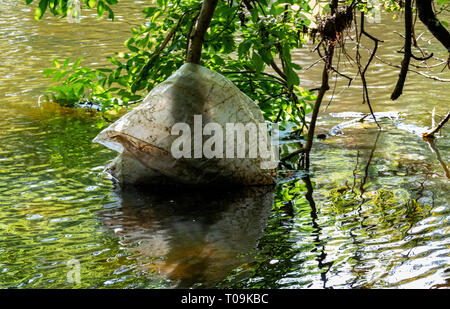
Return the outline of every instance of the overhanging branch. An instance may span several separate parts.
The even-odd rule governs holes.
[[[405,0],[405,34],[404,57],[401,64],[401,68],[398,80],[394,90],[391,96],[391,100],[396,100],[402,93],[406,78],[412,53],[411,51],[412,37],[412,13],[411,0]]]
[[[420,20],[425,24],[428,29],[439,42],[450,52],[450,34],[442,24],[436,17],[432,7],[432,0],[416,0],[416,5],[418,12]]]

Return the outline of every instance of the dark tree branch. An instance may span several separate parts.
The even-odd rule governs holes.
[[[325,44],[329,46],[324,46],[325,52],[325,62],[322,73],[322,79],[321,86],[318,93],[314,106],[306,139],[306,144],[304,149],[305,159],[305,168],[309,170],[310,163],[310,159],[309,155],[312,148],[316,123],[320,108],[322,102],[326,92],[329,90],[329,81],[330,73],[332,66],[333,57],[335,48],[335,44]],[[331,15],[336,14],[338,5],[338,0],[330,0]],[[319,56],[322,57],[319,50],[321,46],[318,46]]]
[[[418,57],[413,54],[411,54],[411,57],[416,60],[421,61],[425,61],[431,59],[433,57],[433,53],[432,52],[429,56],[423,57]]]
[[[445,118],[434,128],[429,132],[423,134],[423,137],[426,138],[434,138],[434,134],[439,131],[450,118],[450,112],[448,112]]]
[[[384,42],[380,40],[371,35],[365,31],[364,26],[364,14],[365,13],[361,12],[361,26],[360,24],[361,31],[359,36],[365,35],[373,41],[374,41],[374,48],[363,70],[361,71],[360,65],[358,65],[358,69],[361,76],[361,78],[363,85],[363,91],[364,101],[366,101],[368,105],[371,114],[374,120],[378,127],[379,128],[381,128],[374,114],[373,109],[370,102],[370,99],[368,91],[367,82],[365,76],[366,72],[374,57],[378,48],[378,42]]]
[[[411,53],[411,57],[416,60],[419,61],[425,61],[430,59],[435,55],[432,53],[429,55],[425,57],[418,57],[413,54],[414,53]],[[396,51],[399,53],[405,54],[404,53],[406,52],[400,51]]]
[[[287,80],[287,78],[283,71],[280,69],[273,59],[272,59],[270,64],[273,70],[285,80]]]
[[[391,96],[391,100],[396,100],[402,93],[406,78],[412,53],[411,51],[412,37],[412,13],[411,0],[405,0],[405,43],[404,47],[405,51],[404,53],[404,57],[402,61],[401,68],[398,80],[394,90]]]
[[[149,71],[158,57],[159,57],[161,53],[166,47],[169,44],[170,40],[174,38],[180,26],[183,19],[189,14],[193,11],[200,9],[201,8],[194,8],[187,11],[181,16],[176,25],[173,29],[171,29],[167,35],[164,40],[158,47],[147,62],[143,67],[134,81],[131,87],[133,90],[137,86],[139,82],[146,79]],[[189,38],[188,41],[189,43]]]
[[[438,161],[439,161],[442,167],[447,178],[450,179],[450,172],[446,164],[443,159],[442,159],[439,151],[435,144],[435,140],[433,139],[425,139],[425,140],[429,146],[432,152],[434,152]]]
[[[432,0],[416,0],[416,5],[418,12],[420,20],[425,24],[428,29],[439,42],[450,52],[450,34],[442,24],[436,17],[432,7]]]
[[[312,148],[313,141],[314,137],[315,127],[321,104],[326,93],[329,89],[329,77],[331,69],[333,56],[334,52],[335,45],[329,44],[329,50],[325,49],[326,57],[326,62],[325,62],[322,74],[322,83],[317,96],[312,113],[306,141],[305,147],[303,151],[306,155],[305,167],[308,171],[310,165],[309,154]]]
[[[192,41],[187,52],[186,62],[189,63],[200,64],[201,54],[203,44],[206,32],[209,26],[213,16],[218,0],[204,0],[197,23],[195,28],[189,39]]]

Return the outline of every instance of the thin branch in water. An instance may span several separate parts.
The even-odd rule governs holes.
[[[353,178],[353,184],[351,190],[352,193],[356,193],[354,191],[356,184],[356,172],[359,165],[359,161],[360,151],[361,150],[357,149],[356,163],[355,167],[352,172]]]
[[[329,100],[327,105],[324,110],[325,113],[331,103],[334,98],[335,93],[337,84],[337,79],[338,81],[337,75],[335,76],[335,80],[334,82],[332,94],[330,100]],[[340,61],[340,59],[342,51],[338,54],[337,68],[338,69],[334,70],[337,74],[338,72]],[[350,87],[351,80],[349,81],[349,85]]]
[[[422,72],[414,70],[409,68],[408,71],[418,74],[426,78],[441,82],[450,82],[450,79],[444,79],[434,76],[428,75]],[[381,62],[387,65],[398,68],[401,68],[401,66],[389,62],[376,55],[375,54],[375,58],[379,60]],[[363,48],[369,51],[370,51],[370,49],[361,45]]]
[[[334,72],[338,75],[339,75],[349,80],[349,82],[347,86],[348,87],[350,86],[353,80],[354,79],[340,72],[332,66],[331,69]]]
[[[329,47],[328,51],[325,47],[326,59],[326,63],[325,61],[322,76],[322,83],[314,105],[309,127],[307,137],[305,148],[305,167],[308,171],[309,169],[310,162],[309,158],[309,154],[311,150],[313,142],[315,127],[321,104],[327,90],[329,90],[329,73],[331,69],[334,52],[334,45],[330,44],[329,43]]]
[[[364,176],[361,182],[360,187],[360,197],[362,198],[365,191],[364,186],[366,183],[368,177],[368,173],[370,165],[374,155],[379,138],[381,131],[378,131],[373,147],[372,147],[370,155],[364,170]]]
[[[450,172],[446,164],[442,159],[440,155],[440,153],[438,149],[435,145],[435,141],[432,139],[428,139],[424,140],[426,141],[430,148],[432,152],[436,154],[436,157],[439,162],[444,170],[444,172],[447,178],[450,179]]]
[[[301,154],[305,152],[305,149],[303,148],[301,148],[291,153],[280,159],[281,162],[284,162],[290,159],[299,154]]]
[[[325,56],[324,56],[320,58],[313,63],[311,65],[304,69],[304,71],[307,71],[308,70],[324,59],[325,59]]]
[[[374,41],[374,48],[363,70],[361,72],[361,68],[359,65],[358,67],[363,85],[363,95],[365,98],[365,102],[367,102],[370,112],[373,118],[379,129],[381,128],[381,127],[377,120],[375,116],[371,105],[369,96],[368,91],[367,84],[365,76],[366,72],[374,57],[378,48],[378,42],[384,42],[380,40],[371,35],[365,31],[364,26],[364,14],[365,13],[361,12],[361,24],[360,26],[361,30],[359,40],[360,42],[361,37],[363,34],[369,38],[373,41]]]
[[[426,138],[434,138],[434,134],[440,130],[445,124],[446,123],[447,123],[450,118],[450,112],[448,112],[446,116],[438,125],[429,132],[423,134],[423,137]]]

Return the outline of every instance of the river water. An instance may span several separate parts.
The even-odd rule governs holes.
[[[146,192],[120,192],[101,171],[117,154],[90,141],[107,124],[92,111],[62,108],[56,105],[39,102],[39,97],[50,82],[39,71],[50,67],[54,58],[84,58],[83,65],[107,65],[106,56],[125,49],[123,43],[142,18],[140,11],[144,1],[119,1],[114,22],[97,20],[94,12],[84,11],[81,24],[71,24],[48,15],[40,22],[34,22],[32,8],[19,1],[3,0],[0,6],[0,287],[35,288],[164,288],[183,287],[340,288],[415,287],[434,288],[450,286],[450,212],[448,201],[450,190],[447,164],[450,150],[448,126],[434,144],[426,143],[417,133],[431,125],[431,111],[435,107],[436,121],[449,110],[450,84],[428,79],[410,72],[403,95],[393,103],[389,98],[399,71],[375,59],[367,76],[371,101],[376,112],[391,112],[380,119],[381,131],[370,121],[348,123],[368,112],[367,104],[362,104],[362,84],[356,79],[348,89],[346,78],[331,79],[332,89],[324,103],[324,109],[335,87],[333,102],[319,117],[318,133],[330,134],[326,140],[316,140],[313,151],[312,176],[297,172],[293,161],[291,170],[283,172],[275,189],[251,188],[175,192],[150,189]],[[402,32],[402,24],[383,13],[382,24],[368,24],[366,30],[383,41],[377,54],[386,61],[397,64],[401,62],[401,40],[394,30]],[[311,46],[297,52],[294,59],[305,68],[299,73],[304,88],[316,88],[320,80],[321,65],[307,68],[318,57],[310,53]],[[446,58],[446,52],[426,33],[418,40],[425,52],[434,52],[435,57]],[[338,47],[334,66],[351,77],[355,68]],[[444,79],[450,79],[448,71],[441,72],[442,65],[423,72]],[[295,148],[296,144],[291,142],[283,145],[284,150]],[[350,41],[346,48],[350,55],[355,53]],[[362,43],[371,49],[371,40]],[[71,275],[77,268],[80,278]],[[347,125],[335,126],[347,120]]]

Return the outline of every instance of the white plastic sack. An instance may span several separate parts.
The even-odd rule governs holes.
[[[137,184],[141,183],[158,184],[238,184],[253,185],[274,184],[277,166],[273,164],[275,156],[274,150],[270,146],[270,142],[261,111],[256,103],[239,90],[232,82],[223,76],[199,65],[186,63],[165,81],[157,86],[148,94],[143,103],[101,132],[93,141],[101,144],[120,153],[119,157],[114,160],[107,169],[121,184]],[[202,128],[209,123],[219,124],[223,130],[223,156],[208,158],[201,151],[197,153],[199,137],[202,144],[214,133],[202,136]],[[240,140],[234,136],[234,132],[226,132],[227,123],[259,126],[264,123],[264,133],[259,135],[268,142],[269,160],[266,153],[259,152],[255,158],[252,148],[262,140],[255,138]],[[192,150],[189,157],[174,156],[173,143],[180,140],[181,131],[174,130],[174,125],[182,123],[188,126],[191,134],[187,140],[191,146],[197,146],[197,150]],[[245,157],[231,157],[226,154],[227,146],[226,141],[233,137],[237,142],[236,151],[245,150]],[[197,122],[201,119],[200,128]],[[179,149],[187,149],[180,146]]]

